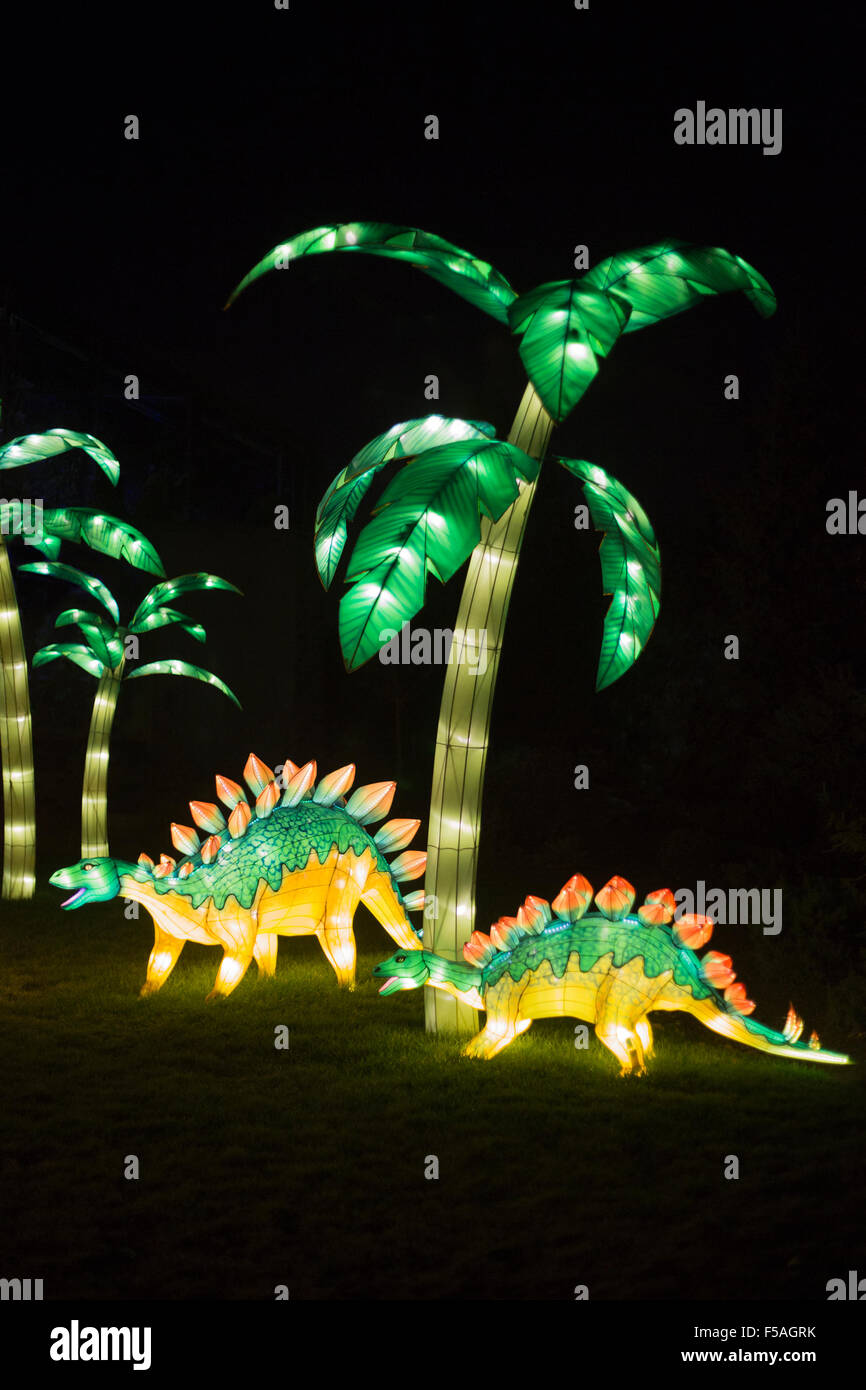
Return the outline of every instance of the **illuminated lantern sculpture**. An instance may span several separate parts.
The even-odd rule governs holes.
[[[595,912],[588,911],[594,890],[585,878],[575,874],[552,902],[529,896],[514,918],[501,918],[487,935],[476,931],[464,947],[464,962],[454,962],[424,949],[398,953],[374,968],[373,976],[384,979],[381,995],[426,985],[486,1012],[486,1026],[463,1048],[466,1056],[490,1059],[529,1028],[534,1019],[568,1016],[594,1023],[596,1035],[621,1063],[621,1075],[646,1073],[646,1057],[652,1053],[652,1036],[647,1016],[652,1010],[685,1011],[722,1036],[780,1057],[837,1064],[848,1063],[849,1057],[822,1049],[817,1034],[800,1043],[803,1024],[791,1005],[781,1033],[768,1028],[749,1017],[754,1007],[741,983],[735,983],[730,958],[711,951],[700,960],[693,950],[708,941],[714,923],[708,918],[691,915],[674,921],[674,898],[668,889],[651,893],[635,915],[631,914],[636,892],[626,880],[616,877],[595,895]]]
[[[102,606],[103,613],[77,608],[64,610],[55,621],[55,627],[77,625],[84,643],[52,643],[36,652],[33,659],[34,668],[63,657],[98,680],[86,750],[82,797],[81,853],[84,858],[105,857],[109,853],[107,826],[107,794],[110,739],[121,683],[145,676],[159,674],[188,677],[215,687],[239,706],[238,698],[222,680],[205,669],[177,659],[158,660],[125,671],[129,639],[175,623],[200,643],[206,640],[205,629],[168,605],[179,594],[197,590],[221,589],[241,593],[232,583],[207,573],[192,573],[165,580],[152,587],[138,606],[128,626],[120,625],[118,604],[102,581],[73,567],[53,561],[42,561],[20,566],[20,570],[55,577],[83,589],[90,599]]]
[[[377,472],[393,461],[402,466],[383,493],[349,560],[339,618],[341,647],[350,671],[366,661],[423,607],[428,572],[444,583],[469,560],[454,633],[459,659],[449,654],[437,732],[429,826],[426,892],[437,901],[434,946],[455,961],[473,928],[482,794],[493,698],[508,608],[530,506],[553,426],[566,419],[621,336],[656,323],[724,291],[741,290],[765,317],[775,312],[776,298],[766,280],[743,259],[722,249],[670,240],[606,258],[578,278],[547,283],[519,295],[494,267],[449,242],[416,228],[383,223],[352,222],[314,228],[275,246],[242,280],[228,302],[268,271],[323,252],[362,252],[414,265],[497,320],[514,334],[529,380],[506,442],[485,422],[431,416],[398,424],[368,444],[335,478],[318,508],[315,537],[316,563],[324,585],[330,585],[347,539],[347,529]],[[609,685],[631,667],[646,644],[659,610],[660,566],[653,530],[635,498],[605,471],[582,460],[558,460],[581,481],[595,525],[606,533],[601,552],[604,589],[613,596],[605,622],[596,688]],[[469,1031],[478,1023],[464,1000],[427,992],[427,1029]]]
[[[134,864],[108,858],[85,859],[52,875],[51,884],[74,892],[62,905],[67,910],[120,896],[141,902],[154,920],[155,939],[141,995],[154,994],[168,978],[187,940],[224,947],[224,954],[209,1001],[227,996],[240,982],[253,958],[263,976],[275,973],[278,935],[316,935],[342,986],[354,989],[356,954],[352,919],[360,901],[370,910],[404,951],[421,945],[406,915],[423,907],[423,890],[403,896],[398,883],[422,875],[427,855],[406,849],[421,823],[417,820],[390,820],[373,836],[364,828],[388,815],[396,783],[386,782],[362,786],[347,798],[356,769],[350,764],[317,781],[316,763],[285,763],[279,777],[252,753],[243,772],[252,803],[238,783],[218,775],[215,786],[228,814],[212,803],[190,802],[191,816],[205,839],[192,827],[172,824],[172,842],[180,858],[162,855],[157,865],[145,854]],[[384,856],[401,850],[390,862]]]
[[[26,659],[19,613],[5,536],[18,536],[54,561],[63,541],[83,543],[99,553],[123,559],[132,566],[161,577],[165,573],[158,555],[138,530],[112,516],[81,507],[34,510],[32,504],[0,499],[0,669],[0,761],[2,765],[4,820],[3,899],[30,899],[35,889],[35,797],[32,731]],[[73,450],[80,450],[94,460],[113,485],[118,481],[120,465],[109,448],[92,435],[58,428],[43,433],[18,437],[0,448],[0,470],[16,469]]]

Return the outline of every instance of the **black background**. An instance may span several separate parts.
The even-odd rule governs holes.
[[[246,596],[191,597],[184,607],[208,628],[208,647],[158,633],[142,654],[201,660],[237,690],[244,712],[192,682],[160,680],[123,690],[111,748],[111,849],[125,858],[169,849],[168,825],[193,797],[211,799],[214,772],[237,777],[251,748],[269,763],[317,757],[321,772],[355,760],[360,781],[398,778],[397,815],[425,815],[442,672],[371,664],[347,675],[336,640],[339,581],[325,594],[313,569],[312,523],[322,491],[358,448],[396,421],[427,413],[424,376],[439,375],[441,413],[490,419],[505,436],[525,384],[516,348],[502,327],[415,270],[360,256],[313,258],[254,286],[225,314],[226,294],[279,239],[330,221],[372,219],[425,227],[495,264],[519,291],[573,274],[573,246],[587,243],[591,261],[671,235],[729,248],[761,270],[779,295],[778,315],[764,322],[742,296],[727,296],[621,342],[551,447],[607,467],[641,498],[661,543],[664,582],[661,619],[636,668],[608,691],[592,690],[604,611],[595,538],[572,527],[577,484],[549,461],[530,520],[501,663],[486,787],[478,903],[482,927],[532,892],[550,898],[571,873],[624,874],[645,891],[659,883],[785,887],[786,903],[833,904],[835,917],[812,912],[813,1003],[850,1040],[862,1029],[863,885],[866,863],[863,799],[863,536],[827,536],[826,502],[863,485],[860,409],[861,238],[855,219],[860,164],[854,19],[838,8],[777,6],[519,5],[331,7],[293,0],[285,13],[262,1],[246,6],[66,10],[48,5],[10,25],[4,46],[0,267],[4,393],[3,438],[59,424],[104,438],[122,462],[116,493],[84,458],[42,468],[38,487],[47,502],[99,504],[136,523],[158,547],[169,574],[209,569],[239,584]],[[40,811],[39,880],[77,856],[79,788],[92,686],[84,674],[56,664],[32,679]],[[681,148],[673,143],[673,111],[696,104],[783,108],[783,150],[773,158],[752,147]],[[48,642],[66,591],[25,575],[18,586],[29,650]],[[148,584],[134,572],[82,552],[66,558],[98,571],[130,607]],[[460,579],[443,589],[430,580],[427,624],[453,624]],[[742,945],[739,956],[799,947],[794,934]],[[125,374],[140,375],[142,401],[123,401]],[[590,792],[572,789],[576,763],[590,766]],[[291,507],[290,532],[274,531],[273,508]],[[725,635],[740,636],[740,661],[723,660]],[[726,374],[740,376],[740,401],[723,400]],[[124,116],[139,115],[141,139],[124,140]],[[427,114],[440,117],[440,140],[423,139]]]

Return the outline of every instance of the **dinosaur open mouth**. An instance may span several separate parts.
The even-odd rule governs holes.
[[[86,890],[82,888],[61,903],[61,908],[66,909],[76,906],[85,896]]]
[[[393,976],[388,978],[378,991],[380,995],[389,991],[390,987],[398,983],[398,977]]]

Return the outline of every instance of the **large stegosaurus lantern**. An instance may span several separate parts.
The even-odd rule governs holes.
[[[55,872],[49,882],[74,894],[61,905],[68,910],[119,896],[142,903],[153,919],[155,935],[142,996],[153,994],[165,983],[187,941],[223,946],[224,954],[209,1001],[227,996],[238,986],[253,958],[265,977],[275,972],[278,936],[316,935],[342,986],[354,989],[356,956],[353,922],[358,903],[364,903],[404,951],[422,945],[406,914],[424,907],[423,889],[403,896],[398,883],[424,874],[426,853],[405,850],[421,824],[419,820],[390,820],[373,836],[364,827],[387,816],[397,785],[391,781],[361,786],[347,799],[356,771],[352,763],[317,781],[316,762],[284,764],[280,776],[252,753],[242,774],[253,799],[252,806],[240,784],[222,776],[216,778],[217,794],[227,809],[227,818],[215,803],[190,802],[191,817],[207,839],[190,826],[171,824],[172,843],[183,858],[162,855],[157,863],[143,853],[136,864],[110,858],[92,858]],[[385,854],[403,850],[389,864]]]
[[[596,912],[588,912],[594,889],[582,875],[572,876],[552,903],[530,895],[514,917],[502,917],[487,934],[475,931],[464,947],[465,962],[450,961],[422,948],[396,954],[373,969],[383,995],[428,985],[486,1011],[486,1026],[464,1047],[464,1055],[491,1059],[538,1019],[568,1015],[594,1024],[597,1037],[621,1063],[621,1075],[644,1074],[653,1039],[647,1014],[657,1009],[689,1012],[709,1028],[725,1037],[780,1057],[837,1064],[848,1063],[849,1057],[823,1049],[815,1032],[807,1044],[799,1041],[804,1025],[791,1005],[782,1032],[770,1029],[749,1017],[755,1007],[733,972],[730,958],[712,950],[699,959],[695,952],[708,942],[714,925],[710,918],[693,914],[674,920],[675,900],[669,888],[651,892],[634,916],[635,889],[622,877],[613,877],[595,896]]]

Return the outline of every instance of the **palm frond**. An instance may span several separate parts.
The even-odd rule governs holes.
[[[431,449],[406,464],[389,484],[373,517],[359,536],[345,577],[353,587],[341,600],[339,621],[340,639],[346,665],[351,671],[365,662],[388,640],[388,632],[396,631],[423,607],[428,572],[445,583],[469,556],[480,538],[480,516],[498,520],[518,496],[520,478],[530,482],[538,476],[539,462],[509,443],[487,440],[458,442]]]
[[[363,252],[400,261],[417,267],[502,323],[506,323],[508,305],[517,297],[506,279],[488,263],[442,238],[417,228],[378,222],[349,222],[318,227],[298,234],[278,244],[246,275],[230,296],[226,308],[253,282],[273,269],[284,269],[302,257],[327,252]]]
[[[603,469],[586,461],[560,457],[559,462],[580,481],[596,528],[604,532],[599,551],[602,571],[603,592],[612,596],[605,618],[596,683],[596,690],[604,689],[625,674],[635,662],[649,639],[660,609],[661,571],[660,556],[653,529],[640,503],[624,486]]]
[[[90,434],[63,429],[58,427],[43,433],[34,433],[18,437],[0,448],[0,469],[9,469],[27,465],[75,449],[80,448],[94,460],[114,485],[118,482],[120,467],[119,462],[107,446]]]
[[[396,424],[366,445],[336,477],[324,495],[317,511],[314,540],[317,569],[324,587],[330,586],[343,552],[348,533],[348,523],[353,519],[377,472],[394,459],[407,460],[431,448],[462,440],[495,437],[495,427],[489,423],[432,415]]]

